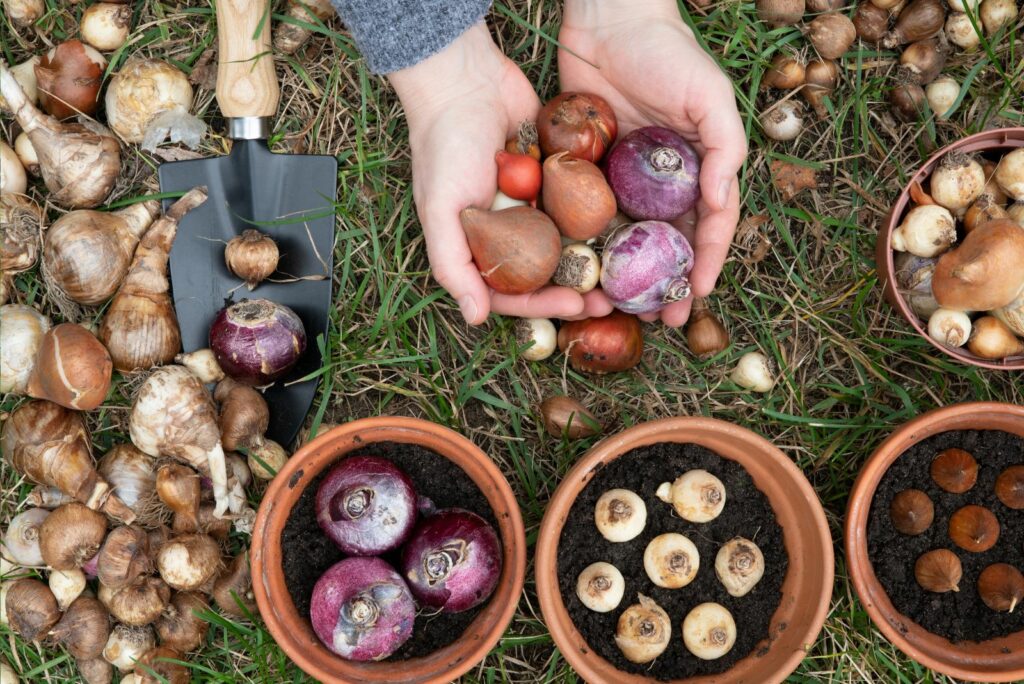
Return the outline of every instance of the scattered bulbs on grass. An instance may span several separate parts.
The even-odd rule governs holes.
[[[42,523],[39,530],[40,548],[45,564],[56,570],[78,570],[98,552],[106,534],[107,526],[106,517],[78,502],[72,502],[55,509]]]
[[[742,597],[749,593],[763,577],[765,570],[765,562],[763,554],[758,546],[751,540],[739,536],[723,544],[716,556],[715,565],[716,575],[731,596]]]
[[[716,355],[728,348],[730,343],[729,333],[721,322],[708,308],[705,300],[697,297],[694,301],[685,332],[688,346],[691,352],[699,358],[706,359]]]
[[[959,557],[951,551],[946,549],[937,549],[926,552],[915,561],[914,572],[916,581],[924,590],[935,593],[958,592],[962,574],[962,566]]]
[[[709,602],[697,606],[689,612],[683,622],[682,628],[683,640],[686,647],[694,656],[704,660],[714,660],[726,655],[735,644],[737,633],[735,622],[730,612],[723,606],[717,603]]]
[[[726,492],[724,484],[714,475],[704,470],[696,469],[682,474],[672,482],[664,482],[658,488],[656,494],[661,500],[672,505],[679,516],[688,522],[703,523],[708,522],[718,517],[724,508],[726,501]]]
[[[210,536],[203,534],[179,536],[163,544],[156,553],[156,566],[162,579],[171,587],[180,591],[192,591],[200,588],[215,576],[222,566],[220,548]]]
[[[248,551],[243,551],[230,562],[226,570],[218,578],[213,587],[212,596],[220,609],[230,615],[238,617],[247,617],[258,612],[253,593]]]
[[[662,588],[675,589],[685,587],[695,579],[700,565],[699,553],[692,541],[684,535],[676,533],[666,533],[657,536],[648,543],[643,558],[645,572],[654,584]]]
[[[643,333],[641,324],[636,316],[615,309],[608,316],[563,322],[557,336],[559,349],[568,356],[569,364],[577,370],[589,373],[602,374],[627,370],[637,365],[641,360],[643,349]]]
[[[97,111],[99,104],[98,97],[106,64],[106,59],[93,48],[73,39],[59,44],[42,56],[35,70],[38,85],[40,106],[49,114],[58,119],[66,119],[79,113],[91,115]]]
[[[586,567],[580,574],[577,580],[576,589],[577,595],[581,602],[590,610],[603,613],[616,609],[621,602],[625,589],[625,581],[620,571],[614,566],[605,562],[596,562]]]
[[[624,489],[611,489],[600,496],[595,506],[594,519],[598,530],[605,539],[614,542],[624,542],[632,540],[640,534],[646,525],[647,515],[646,507],[643,499],[634,492]]]
[[[26,578],[13,581],[9,586],[5,600],[6,615],[9,626],[26,641],[34,641],[45,636],[61,617],[61,613],[55,597],[46,584],[36,579]]]
[[[775,386],[775,379],[767,358],[759,352],[748,352],[742,356],[730,376],[733,382],[746,389],[756,392],[769,392]]]
[[[662,654],[668,647],[671,636],[671,621],[666,612],[653,600],[642,594],[638,594],[638,603],[630,606],[619,616],[615,636],[615,642],[625,658],[631,662],[639,664],[650,662]]]

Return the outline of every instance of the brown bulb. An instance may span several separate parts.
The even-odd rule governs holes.
[[[1012,613],[1024,597],[1024,575],[1014,567],[1005,563],[996,563],[985,568],[980,574],[978,580],[978,592],[985,605],[995,611]]]
[[[47,585],[36,579],[20,579],[14,581],[7,590],[4,604],[6,612],[5,620],[15,632],[28,641],[34,641],[45,636],[61,617],[61,613],[56,598]]]
[[[560,439],[564,436],[571,440],[589,437],[601,432],[602,427],[596,416],[574,398],[563,395],[556,395],[545,399],[540,405],[540,411],[546,431],[553,437]]]
[[[806,0],[756,0],[755,4],[758,17],[773,27],[780,27],[795,24],[803,17],[806,9]]]
[[[996,495],[1005,506],[1014,510],[1024,509],[1024,465],[1015,465],[1007,468],[996,478],[995,489]]]
[[[240,235],[234,237],[227,244],[225,251],[225,261],[228,268],[232,273],[243,280],[249,290],[253,290],[257,285],[276,271],[280,257],[278,245],[271,237],[253,229],[247,229]]]
[[[728,331],[715,315],[709,310],[703,299],[696,299],[693,306],[693,310],[686,328],[686,336],[689,349],[699,358],[703,359],[711,357],[725,350],[730,345],[730,339]]]
[[[801,92],[804,98],[812,107],[819,116],[823,117],[829,114],[825,105],[825,98],[831,95],[835,90],[839,75],[839,68],[835,61],[828,59],[816,59],[808,63],[806,69],[806,82]]]
[[[785,90],[796,88],[804,83],[805,73],[805,67],[799,59],[784,53],[779,53],[773,59],[769,69],[765,72],[762,82],[763,86]]]
[[[924,90],[919,84],[909,82],[898,85],[890,91],[890,102],[894,115],[900,120],[906,123],[911,123],[917,121],[923,111],[926,98]]]
[[[862,0],[853,16],[852,20],[858,37],[865,42],[871,44],[877,44],[887,34],[890,17],[889,11],[879,7],[869,0]]]
[[[971,454],[964,450],[956,448],[950,448],[939,453],[932,462],[930,468],[931,476],[938,486],[950,493],[961,494],[971,489],[976,482],[978,473],[978,464]]]
[[[925,492],[917,489],[907,489],[894,496],[890,508],[890,514],[893,525],[899,532],[908,535],[919,535],[930,527],[934,518],[934,507],[932,501]]]
[[[837,59],[843,56],[850,48],[857,37],[855,25],[847,16],[837,13],[820,15],[812,20],[808,27],[807,36],[817,52],[823,59]]]
[[[914,566],[915,577],[919,585],[928,592],[943,593],[951,591],[959,591],[959,585],[962,575],[962,568],[960,560],[956,554],[946,549],[936,549],[925,553],[918,558]]]
[[[994,514],[987,509],[976,505],[967,505],[957,511],[949,518],[949,537],[959,546],[968,551],[979,553],[986,551],[992,548],[998,540],[1000,532],[999,524]]]

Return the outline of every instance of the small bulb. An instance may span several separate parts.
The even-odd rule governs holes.
[[[682,534],[674,533],[664,533],[652,539],[646,547],[643,558],[645,571],[653,583],[660,587],[674,589],[685,587],[695,579],[700,565],[698,550],[691,540]]]
[[[978,464],[972,455],[963,449],[951,448],[939,453],[933,460],[930,467],[930,474],[938,486],[950,493],[961,494],[971,489],[976,482],[978,473]]]
[[[700,523],[708,522],[718,517],[724,508],[726,500],[726,491],[723,483],[715,476],[704,470],[695,469],[683,474],[671,483],[662,483],[657,490],[658,499],[673,505],[678,515],[689,522]]]
[[[767,359],[764,355],[758,352],[748,352],[742,356],[730,376],[733,382],[746,389],[757,392],[768,392],[775,386],[775,380]]]
[[[518,320],[515,326],[515,334],[517,343],[522,347],[532,343],[530,347],[523,350],[520,355],[524,359],[531,361],[540,361],[546,359],[552,355],[557,345],[557,333],[554,325],[550,320],[542,318],[524,318]]]
[[[926,493],[917,489],[908,489],[900,492],[894,496],[890,506],[890,515],[894,528],[903,534],[914,536],[922,533],[930,527],[934,518],[934,504]]]
[[[754,542],[746,538],[736,537],[722,546],[717,554],[715,564],[716,575],[731,596],[738,597],[744,596],[752,590],[762,578],[765,570],[765,562],[762,552]]]
[[[605,562],[595,562],[584,569],[578,577],[576,589],[580,601],[590,610],[603,613],[611,611],[618,607],[623,597],[625,588],[625,581],[620,571],[614,566]]]
[[[581,294],[588,292],[596,288],[600,280],[601,262],[595,251],[587,244],[575,242],[565,246],[562,250],[557,269],[551,281],[556,285],[570,288]]]
[[[1000,533],[1000,527],[998,521],[993,513],[987,509],[976,505],[966,505],[951,515],[949,522],[948,532],[951,539],[961,548],[968,551],[979,553],[989,550],[997,543]]]
[[[1015,465],[1007,468],[996,478],[995,491],[997,498],[1006,506],[1014,510],[1024,509],[1024,465]]]
[[[595,506],[595,523],[600,533],[608,540],[614,542],[624,542],[632,540],[642,532],[646,524],[647,513],[645,504],[639,496],[631,491],[623,489],[611,489],[601,495]]]
[[[946,549],[936,549],[925,553],[919,557],[915,563],[914,571],[916,580],[921,587],[927,591],[938,593],[955,592],[959,591],[959,583],[962,577],[962,567],[960,559],[953,552]]]
[[[1024,598],[1024,576],[1014,567],[1005,563],[997,563],[987,567],[980,573],[977,584],[979,594],[986,606],[995,611],[1012,613]]]
[[[970,318],[963,312],[940,308],[933,313],[928,322],[928,333],[930,337],[941,344],[952,347],[962,347],[968,340],[971,334],[972,326]]]
[[[76,569],[63,571],[57,570],[51,571],[48,580],[49,587],[57,600],[60,610],[65,612],[72,602],[82,594],[86,587],[86,578],[83,571]]]
[[[730,612],[720,604],[709,602],[696,606],[685,618],[682,627],[684,644],[693,655],[704,660],[714,660],[727,654],[735,644],[737,633],[735,622]]]
[[[915,207],[908,212],[899,226],[891,234],[891,247],[898,252],[906,252],[925,258],[935,257],[948,250],[957,239],[956,226],[952,213],[944,207],[934,204],[923,204]]]
[[[619,617],[614,641],[628,661],[640,664],[650,662],[662,654],[667,648],[671,635],[671,622],[668,615],[656,602],[642,594],[638,594],[639,603],[630,606]]]

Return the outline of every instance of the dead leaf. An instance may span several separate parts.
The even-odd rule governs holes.
[[[209,47],[201,55],[194,66],[189,76],[189,82],[192,84],[209,91],[215,90],[217,79],[217,64],[214,58],[216,57],[216,47]]]
[[[769,216],[762,214],[758,214],[745,217],[738,226],[735,238],[735,244],[748,252],[750,256],[740,259],[747,266],[760,262],[767,256],[772,243],[760,228],[770,220]]]
[[[780,160],[771,161],[770,167],[772,176],[772,182],[784,202],[788,202],[805,190],[818,188],[817,174],[816,170],[810,167],[794,164]]]
[[[151,152],[154,156],[158,157],[164,161],[169,162],[185,160],[190,160],[203,158],[203,155],[198,152],[182,147],[177,146],[173,147],[166,147],[158,148]]]

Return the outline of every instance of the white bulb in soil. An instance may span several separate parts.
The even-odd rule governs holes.
[[[765,562],[762,552],[754,542],[746,538],[736,537],[722,546],[716,556],[715,567],[717,577],[730,595],[736,597],[742,597],[749,593],[763,577],[765,570]]]
[[[578,578],[576,588],[577,595],[581,602],[590,610],[603,613],[611,611],[618,607],[623,597],[625,588],[625,581],[621,573],[615,566],[605,562],[596,562],[583,569]]]
[[[700,566],[699,553],[693,542],[684,535],[677,533],[664,533],[652,539],[646,547],[643,558],[645,571],[654,584],[662,588],[677,589],[687,586],[695,579]]]
[[[647,514],[645,502],[635,493],[625,489],[611,489],[600,496],[595,506],[594,518],[598,531],[608,540],[614,542],[624,542],[632,540],[642,532],[646,524]]]
[[[671,636],[671,622],[666,612],[653,600],[642,594],[638,594],[638,603],[630,606],[619,616],[615,637],[616,644],[628,661],[640,664],[650,662],[662,654],[668,646]]]
[[[674,481],[662,483],[656,493],[659,499],[672,505],[678,515],[689,522],[702,523],[709,522],[720,515],[726,503],[726,492],[724,484],[716,476],[702,469],[694,469],[683,474]]]
[[[704,660],[714,660],[726,655],[734,646],[737,635],[737,628],[732,615],[727,609],[718,603],[708,602],[699,605],[692,609],[683,622],[682,628],[684,644],[693,655]]]

